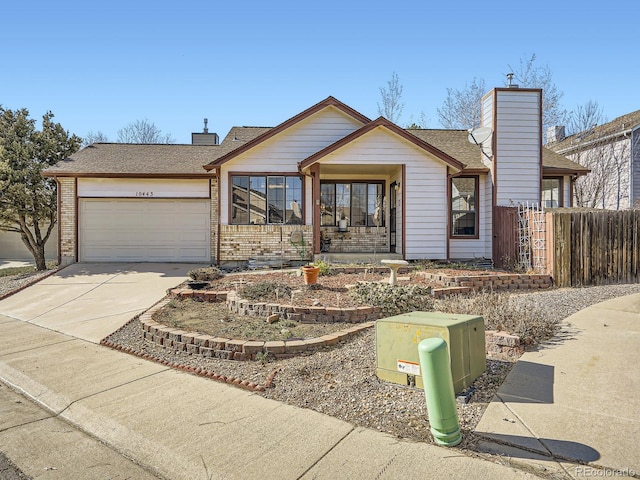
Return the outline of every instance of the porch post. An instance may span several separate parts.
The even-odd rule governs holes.
[[[320,225],[321,221],[320,210],[320,165],[316,163],[309,168],[312,176],[312,204],[313,208],[312,223],[313,240],[312,238],[313,255],[320,253]]]

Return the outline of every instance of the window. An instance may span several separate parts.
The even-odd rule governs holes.
[[[300,176],[256,175],[231,175],[231,224],[302,224],[302,180]]]
[[[563,207],[562,190],[562,178],[544,178],[542,184],[542,203],[544,208]]]
[[[451,233],[452,236],[478,236],[477,227],[478,222],[477,213],[478,181],[478,177],[455,177],[451,179],[451,211],[452,219],[451,224],[452,228]]]
[[[340,182],[321,182],[321,226],[336,226],[341,218],[345,218],[350,226],[384,226],[383,200],[384,196],[384,184],[380,182],[371,183],[361,182],[348,183]]]

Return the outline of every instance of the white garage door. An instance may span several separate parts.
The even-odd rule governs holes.
[[[210,200],[140,199],[80,199],[78,232],[79,242],[79,259],[83,262],[143,261],[171,262],[210,262]]]

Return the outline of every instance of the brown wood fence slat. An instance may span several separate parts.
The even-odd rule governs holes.
[[[553,226],[553,235],[547,235],[547,253],[553,250],[552,273],[556,285],[561,287],[574,286],[603,285],[617,283],[635,283],[640,281],[640,209],[626,211],[598,211],[546,212],[552,216],[552,221],[546,221]]]
[[[493,210],[494,219],[493,223],[494,227],[493,244],[493,258],[495,267],[502,269],[510,269],[516,266],[519,258],[518,243],[518,214],[517,207],[510,207],[496,206]]]

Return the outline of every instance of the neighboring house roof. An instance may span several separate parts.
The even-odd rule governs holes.
[[[615,138],[640,126],[640,110],[638,110],[619,117],[610,122],[601,125],[597,125],[588,130],[571,135],[558,142],[548,143],[546,146],[557,152],[563,153],[588,147],[593,142],[597,142],[604,141],[610,138]]]
[[[307,118],[319,111],[329,106],[332,106],[342,111],[360,122],[364,124],[369,123],[371,120],[350,107],[331,96],[330,96],[320,102],[273,128],[254,138],[235,150],[221,156],[204,167],[208,170],[211,170],[272,137],[281,132]]]
[[[383,127],[400,136],[412,143],[423,150],[432,154],[450,166],[458,170],[464,169],[464,164],[457,159],[421,139],[407,130],[401,128],[383,117],[377,119],[372,121],[355,131],[307,158],[298,164],[300,169],[304,169],[319,161],[320,159],[346,145],[358,138],[379,127]]]

